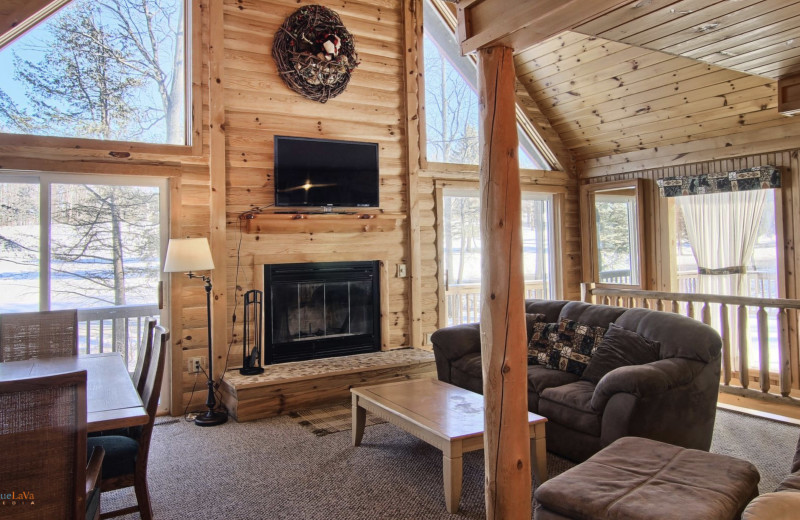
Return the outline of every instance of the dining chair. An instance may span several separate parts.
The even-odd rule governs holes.
[[[76,356],[78,352],[78,322],[76,309],[66,310],[0,314],[0,362],[18,361],[33,358],[44,358]]]
[[[134,373],[132,379],[139,395],[142,396],[143,389],[145,384],[147,371],[149,366],[152,351],[154,331],[156,323],[156,318],[145,318],[143,326],[142,337],[140,338],[137,350],[137,361]]]
[[[0,506],[0,516],[5,519],[29,518],[68,519],[99,518],[100,493],[97,484],[103,458],[103,447],[93,450],[87,466],[87,418],[86,371],[75,371],[48,376],[0,382],[0,463],[3,492],[13,492],[17,503]]]
[[[100,491],[110,491],[133,486],[137,501],[137,505],[102,514],[102,518],[114,517],[138,511],[143,520],[153,519],[147,482],[147,464],[150,444],[163,376],[166,353],[166,344],[169,338],[169,333],[166,328],[156,325],[154,329],[154,338],[150,362],[146,372],[145,381],[141,397],[149,417],[148,422],[140,428],[131,428],[131,435],[110,435],[88,438],[88,448],[103,447],[106,453],[103,464],[103,477],[100,483]]]

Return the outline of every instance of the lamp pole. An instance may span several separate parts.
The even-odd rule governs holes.
[[[188,273],[189,278],[201,278],[205,283],[206,298],[207,302],[208,358],[208,382],[207,380],[208,393],[206,401],[207,411],[195,418],[195,424],[199,426],[213,426],[225,423],[227,420],[227,413],[213,411],[216,406],[216,399],[214,393],[213,368],[212,332],[211,325],[211,294],[212,286],[210,277],[203,275],[196,275],[191,272]]]

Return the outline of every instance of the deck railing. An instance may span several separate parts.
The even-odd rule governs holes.
[[[788,396],[793,388],[798,388],[796,376],[793,387],[792,351],[797,352],[798,311],[800,300],[771,298],[760,298],[687,293],[678,293],[629,289],[603,288],[584,283],[582,287],[583,300],[587,302],[628,307],[646,308],[684,314],[716,328],[722,338],[722,383],[730,386],[734,376],[738,376],[742,388],[747,389],[751,381],[757,381],[761,393],[768,393],[774,380],[782,396]],[[752,350],[758,359],[751,366],[750,357]],[[777,356],[777,363],[770,364],[773,356]],[[755,327],[748,323],[755,316]],[[754,340],[756,348],[750,349]],[[751,375],[751,368],[757,373]],[[770,310],[774,318],[770,320]]]
[[[778,298],[778,287],[777,274],[768,272],[749,272],[743,275],[745,278],[745,285],[748,289],[748,294],[754,297],[763,298]],[[677,273],[678,291],[682,293],[697,293],[699,274],[695,271],[682,271]]]
[[[456,325],[466,323],[472,323],[480,321],[480,283],[472,284],[458,284],[449,285],[445,291],[448,319],[448,325]],[[545,288],[543,280],[533,280],[525,282],[525,298],[536,298],[541,299],[545,298]]]
[[[160,312],[156,303],[151,305],[130,305],[85,309],[78,309],[78,318],[79,354],[93,354],[107,352],[120,352],[130,371],[135,368],[137,352],[136,348],[141,337],[145,317],[158,317]]]

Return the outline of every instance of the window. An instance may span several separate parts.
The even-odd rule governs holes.
[[[425,0],[424,5],[425,32],[423,53],[424,57],[426,137],[426,155],[429,162],[478,165],[479,161],[479,114],[477,90],[477,69],[473,58],[460,56],[453,32],[429,1]],[[551,169],[524,130],[518,125],[519,144],[519,168],[538,169]]]
[[[186,11],[183,0],[74,0],[0,51],[0,70],[8,71],[0,82],[0,132],[33,135],[181,145],[188,144],[186,116],[188,96],[186,86]]]
[[[582,229],[588,230],[582,237],[583,269],[586,280],[598,283],[643,287],[645,278],[643,271],[644,267],[644,249],[642,240],[644,228],[642,215],[644,211],[642,180],[638,180],[585,184],[580,187]]]
[[[443,216],[442,233],[443,271],[445,275],[445,286],[447,321],[448,325],[478,321],[480,316],[481,243],[480,230],[480,199],[478,190],[473,188],[457,189],[446,188],[442,197]],[[522,192],[522,209],[523,259],[525,286],[525,298],[539,298],[546,299],[556,297],[555,274],[554,227],[553,223],[554,207],[553,194]]]
[[[113,351],[121,352],[126,358],[130,369],[135,367],[136,353],[132,346],[138,344],[143,317],[159,315],[158,296],[161,252],[166,238],[166,182],[162,180],[123,179],[42,174],[38,176],[3,177],[0,184],[0,313],[77,308],[79,312],[79,353],[85,354]]]

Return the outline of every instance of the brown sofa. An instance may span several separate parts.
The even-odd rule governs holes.
[[[798,439],[797,447],[791,468],[791,474],[781,482],[776,491],[758,496],[748,504],[742,515],[742,520],[788,520],[800,517],[800,439]]]
[[[620,367],[606,374],[596,385],[574,374],[531,364],[528,368],[528,409],[547,418],[547,450],[577,462],[583,461],[615,440],[625,436],[640,436],[689,448],[708,450],[711,444],[719,386],[721,343],[719,335],[711,328],[693,319],[670,313],[563,301],[525,300],[526,313],[544,313],[545,321],[555,322],[565,317],[588,325],[607,327],[612,323],[654,341],[660,342],[659,360],[651,363]],[[440,329],[431,336],[439,379],[482,394],[479,324],[467,324]]]

